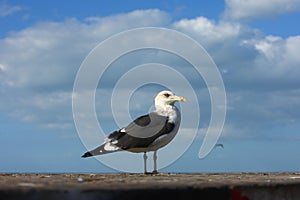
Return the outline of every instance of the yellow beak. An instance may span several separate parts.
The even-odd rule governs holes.
[[[178,101],[185,102],[186,100],[187,99],[181,96],[174,96],[173,99],[174,101]]]

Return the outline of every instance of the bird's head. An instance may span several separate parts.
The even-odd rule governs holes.
[[[175,95],[173,92],[164,90],[158,93],[155,98],[155,106],[164,107],[169,105],[173,106],[175,102],[179,101],[184,102],[187,100],[184,97]]]

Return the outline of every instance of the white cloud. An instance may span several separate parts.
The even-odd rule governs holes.
[[[62,22],[42,22],[36,25],[12,34],[8,37],[0,41],[1,48],[0,49],[0,65],[6,67],[5,83],[9,81],[12,85],[19,87],[27,87],[31,88],[35,86],[40,88],[43,87],[47,88],[56,86],[59,87],[67,84],[72,85],[74,76],[81,62],[91,49],[101,41],[114,34],[127,29],[144,26],[158,26],[162,25],[168,21],[168,15],[162,11],[156,10],[146,10],[144,11],[134,11],[130,13],[113,16],[109,17],[88,19],[85,23],[80,22],[75,19],[68,19]]]
[[[236,24],[224,21],[217,23],[204,17],[198,17],[194,19],[183,19],[178,21],[173,24],[173,27],[178,30],[191,34],[203,42],[207,41],[208,43],[212,42],[223,41],[229,38],[236,37],[239,35],[241,27],[240,24]]]
[[[269,59],[276,59],[276,56],[282,52],[282,51],[283,50],[278,47],[282,45],[274,45],[275,44],[279,44],[283,42],[282,38],[280,37],[268,36],[263,40],[258,41],[255,45],[255,48],[260,51]],[[277,46],[277,48],[275,47]]]
[[[300,59],[297,53],[300,51],[299,44],[300,40],[300,36],[293,36],[285,39],[277,36],[265,35],[261,32],[238,23],[230,23],[225,21],[221,21],[217,23],[204,17],[199,17],[194,19],[185,19],[174,23],[173,27],[180,31],[186,33],[194,38],[201,44],[202,44],[217,64],[221,71],[225,72],[224,77],[230,77],[230,81],[235,83],[236,86],[242,83],[253,81],[252,89],[261,82],[256,82],[253,80],[260,81],[277,81],[277,84],[293,80],[297,82],[300,71],[298,69]]]
[[[226,135],[240,135],[253,134],[248,130],[261,132],[284,121],[284,124],[300,122],[300,117],[296,108],[300,107],[298,101],[300,95],[298,91],[300,83],[299,58],[300,36],[284,38],[273,36],[266,36],[258,30],[254,30],[239,23],[224,21],[217,22],[203,17],[198,17],[194,19],[182,19],[171,24],[167,13],[157,10],[138,11],[102,18],[94,17],[81,21],[70,19],[60,22],[42,22],[10,35],[0,41],[0,109],[23,121],[41,123],[43,127],[67,129],[72,124],[71,101],[71,91],[76,73],[83,59],[93,47],[111,35],[130,28],[145,26],[167,26],[183,32],[194,38],[205,47],[223,73],[228,99],[228,120],[225,129]],[[177,67],[185,63],[169,55],[152,53],[147,56],[133,56],[121,63],[124,71],[124,66],[152,61],[149,57],[157,55],[157,61],[163,60],[165,64]],[[201,129],[206,129],[210,115],[209,102],[209,94],[202,92],[201,88],[196,88],[199,96],[201,107]],[[152,95],[149,100],[144,96],[139,107],[131,107],[141,112],[145,110],[139,110],[142,106],[152,104]],[[101,120],[112,119],[106,109],[102,109],[101,116]],[[201,85],[193,79],[194,71],[188,71],[183,68],[182,72],[192,76],[192,84]],[[103,103],[99,101],[96,106],[110,107],[109,102]],[[105,90],[103,98],[109,99],[111,94]],[[107,74],[116,75],[113,70]],[[185,130],[191,128],[186,125]]]
[[[1,108],[9,113],[9,115],[28,122],[37,122],[46,124],[47,127],[59,127],[57,123],[67,124],[66,123],[72,122],[72,114],[70,109],[71,103],[71,92],[76,73],[82,61],[92,48],[100,42],[112,35],[121,31],[142,26],[160,26],[165,24],[169,19],[168,15],[164,12],[157,10],[145,10],[143,11],[136,11],[103,18],[97,17],[87,19],[82,22],[75,19],[67,19],[61,22],[41,22],[18,32],[11,33],[8,37],[0,40],[0,78]],[[69,127],[64,124],[63,127]]]
[[[64,92],[60,91],[50,92],[45,91],[41,93],[33,92],[25,92],[21,90],[10,90],[3,94],[2,93],[1,105],[0,109],[6,111],[10,117],[16,118],[24,122],[32,123],[36,123],[43,127],[53,128],[57,127],[66,128],[66,124],[72,124],[71,99],[71,92]]]
[[[290,109],[299,107],[295,99],[300,98],[298,91],[300,83],[300,73],[299,69],[300,63],[300,59],[297,53],[300,51],[300,36],[295,36],[284,38],[276,36],[264,35],[261,31],[250,28],[239,23],[231,23],[224,21],[215,22],[202,16],[195,19],[185,19],[174,23],[174,28],[190,35],[202,44],[211,55],[221,71],[225,72],[223,75],[228,98],[227,122],[225,125],[225,135],[229,136],[248,137],[262,137],[271,136],[272,130],[300,121],[300,117],[297,113],[299,109]]]
[[[283,79],[287,81],[293,81],[298,82],[298,78],[300,75],[299,67],[300,59],[297,54],[300,50],[300,36],[289,37],[285,39],[278,37],[268,36],[263,39],[258,41],[254,44],[255,48],[260,52],[260,56],[256,60],[256,64],[255,68],[256,72],[260,73],[259,76],[264,76],[267,78],[274,78],[278,80]]]
[[[100,28],[104,31],[109,32],[115,32],[115,28],[122,29],[128,29],[128,27],[132,27],[155,26],[161,26],[169,23],[170,19],[169,15],[166,13],[157,9],[151,9],[147,10],[136,10],[129,13],[127,13],[119,14],[101,18],[97,17],[90,17],[86,19],[86,22],[92,23],[101,24]]]
[[[15,6],[9,5],[5,2],[4,2],[0,4],[0,17],[5,17],[13,14],[22,10],[24,9],[20,6]]]
[[[280,0],[226,0],[226,7],[224,15],[225,18],[228,19],[240,21],[251,21],[256,19],[267,18],[275,17],[280,15],[297,11],[300,11],[300,1],[298,0],[284,0],[286,1]]]
[[[245,45],[245,41],[252,40],[259,40],[263,37],[261,32],[257,30],[250,29],[250,28],[241,24],[226,21],[222,21],[216,22],[212,20],[202,17],[197,18],[188,20],[186,19],[175,22],[173,25],[174,28],[192,37],[198,41],[208,52],[217,63],[220,70],[226,73],[230,73],[230,70],[239,64],[244,65],[248,62],[252,62],[254,58],[258,52],[254,48],[252,43],[249,45]]]

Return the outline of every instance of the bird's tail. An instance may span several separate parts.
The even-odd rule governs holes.
[[[101,155],[114,152],[122,150],[118,147],[117,147],[109,142],[107,143],[105,143],[94,149],[85,153],[80,157],[85,158],[93,156],[100,155]]]

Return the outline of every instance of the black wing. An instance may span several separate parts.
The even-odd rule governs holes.
[[[168,122],[168,117],[159,115],[153,112],[153,113],[148,114],[140,117],[135,120],[126,127],[118,131],[116,131],[109,135],[108,138],[113,143],[115,140],[115,145],[119,147],[124,150],[132,148],[141,148],[148,147],[154,140],[163,135],[171,132],[175,127],[174,123]]]

